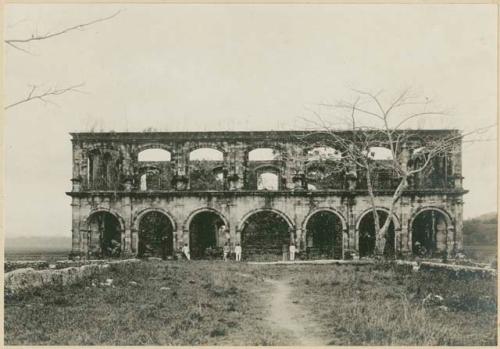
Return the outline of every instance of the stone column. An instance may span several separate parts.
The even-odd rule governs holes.
[[[188,163],[189,163],[187,159],[188,155],[184,146],[180,145],[176,149],[174,154],[175,168],[175,173],[173,177],[173,185],[175,189],[181,191],[189,189],[189,182]]]
[[[343,229],[342,232],[342,245],[343,243],[342,250],[342,259],[345,259],[345,252],[349,247],[349,238],[348,231],[347,229]]]
[[[348,198],[346,202],[346,213],[347,211],[346,218],[347,220],[346,225],[347,223],[348,242],[347,242],[349,250],[354,250],[357,252],[359,251],[358,244],[357,234],[356,229],[356,224],[354,212],[353,207],[353,203],[351,199],[352,198]]]
[[[409,218],[411,215],[410,211],[410,207],[407,202],[402,201],[401,214],[400,213],[401,221],[401,229],[399,233],[399,246],[400,252],[403,256],[407,256],[411,254],[411,239],[410,235],[411,227],[408,226],[409,222]],[[401,200],[405,200],[402,197]]]
[[[130,239],[131,253],[134,254],[138,254],[139,233],[138,230],[133,227],[130,230]]]
[[[122,239],[122,253],[126,256],[132,255],[132,231],[131,233],[132,225],[132,216],[131,197],[127,195],[128,196],[123,196],[122,201],[122,209],[124,220],[124,229]]]
[[[455,208],[455,240],[454,253],[462,252],[463,250],[463,202],[460,198],[456,201]]]
[[[82,251],[80,241],[81,243],[80,220],[80,198],[74,197],[73,196],[71,205],[72,207],[72,248],[70,256],[72,259],[80,256]]]
[[[182,244],[183,246],[186,242],[190,248],[189,230],[188,229],[184,229],[182,233]]]
[[[174,250],[179,250],[181,249],[183,245],[182,232],[181,230],[177,230],[173,232],[174,240]]]
[[[91,230],[89,229],[82,229],[81,231],[80,229],[81,242],[81,246],[80,255],[81,255],[83,259],[87,259],[88,253],[88,243],[89,235],[91,234]]]
[[[456,240],[455,242],[455,230],[453,226],[448,226],[447,229],[447,233],[446,248],[447,254],[449,257],[454,256]]]
[[[298,228],[296,230],[296,244],[299,251],[301,251],[305,249],[305,238],[303,230],[304,229]]]

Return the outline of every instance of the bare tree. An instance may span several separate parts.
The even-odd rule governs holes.
[[[33,53],[26,47],[30,44],[39,41],[47,40],[70,33],[77,30],[81,31],[92,25],[109,20],[117,16],[122,11],[118,11],[109,16],[98,18],[89,22],[77,24],[57,31],[47,33],[42,35],[32,34],[30,37],[14,39],[5,39],[4,42],[11,47],[24,53],[31,54]],[[32,84],[25,98],[19,99],[19,100],[4,107],[5,110],[34,100],[38,100],[47,103],[53,103],[46,98],[53,96],[57,96],[69,92],[83,92],[78,88],[83,87],[84,83],[81,83],[62,88],[49,88],[39,92],[40,87]]]
[[[380,255],[384,252],[387,233],[393,218],[393,213],[397,203],[409,185],[418,175],[426,173],[433,165],[435,160],[441,157],[450,156],[450,153],[460,148],[462,139],[466,136],[480,132],[483,128],[465,134],[458,131],[424,135],[406,127],[413,121],[426,117],[435,118],[449,116],[444,110],[429,109],[430,101],[413,96],[406,90],[386,105],[383,104],[379,94],[356,90],[357,96],[353,102],[340,102],[336,104],[322,104],[322,106],[331,107],[348,113],[341,114],[348,125],[347,130],[341,131],[327,122],[319,113],[313,110],[317,120],[307,120],[314,124],[315,130],[301,138],[307,143],[311,136],[321,135],[329,145],[341,151],[343,161],[337,163],[337,171],[341,166],[349,182],[350,189],[354,188],[354,183],[363,180],[366,185],[375,224],[375,254]],[[377,205],[377,196],[382,194],[390,197],[387,217],[381,220]],[[383,172],[396,179],[396,185],[380,188],[378,177]],[[391,155],[382,160],[376,158],[375,149],[380,147],[387,148]]]

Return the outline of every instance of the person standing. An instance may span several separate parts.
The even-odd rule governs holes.
[[[185,243],[182,249],[182,252],[187,260],[190,260],[190,251],[187,243]]]
[[[235,247],[235,257],[236,261],[241,261],[242,248],[240,244],[238,242]]]
[[[228,260],[228,255],[230,251],[230,247],[228,243],[229,242],[226,242],[223,248],[223,260],[226,261]]]
[[[296,248],[295,247],[294,243],[291,243],[289,247],[290,261],[294,261],[295,257]]]

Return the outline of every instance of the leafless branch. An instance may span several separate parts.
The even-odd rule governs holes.
[[[83,83],[71,86],[64,88],[59,89],[51,88],[39,93],[36,93],[38,86],[34,85],[31,88],[26,97],[14,103],[7,105],[4,109],[6,110],[19,105],[25,103],[35,100],[38,100],[47,103],[54,103],[46,98],[52,96],[57,96],[69,92],[76,92],[85,93],[78,88],[81,87],[85,84]]]
[[[30,43],[36,41],[46,40],[52,38],[63,35],[72,31],[79,30],[84,30],[85,28],[97,23],[109,20],[117,16],[121,11],[121,9],[110,16],[99,18],[89,22],[75,25],[58,31],[49,33],[43,35],[33,34],[30,38],[16,39],[6,39],[5,43],[18,50],[22,51],[26,53],[30,53],[30,52],[20,47],[19,48],[19,44],[25,44]]]

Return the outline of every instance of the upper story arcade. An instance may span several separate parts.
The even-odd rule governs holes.
[[[156,193],[180,192],[187,195],[196,192],[250,192],[271,191],[279,193],[294,191],[342,193],[365,192],[367,186],[364,171],[354,164],[347,166],[344,151],[340,146],[333,147],[327,136],[309,131],[246,131],[242,132],[127,132],[71,133],[73,146],[73,193],[109,192]],[[404,143],[398,146],[397,159],[406,166],[417,166],[412,155],[424,147],[426,142],[442,139],[446,137],[455,139],[452,147],[432,160],[426,170],[410,178],[408,191],[454,193],[462,192],[461,140],[459,130],[404,130],[406,135],[411,134]],[[379,146],[368,149],[372,160],[382,164],[372,175],[375,190],[389,190],[395,188],[400,180],[395,173],[382,165],[392,158],[389,146],[381,141]],[[337,131],[336,135],[348,139],[353,136],[353,131]]]

